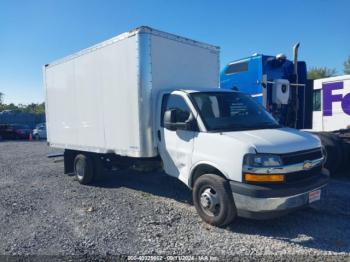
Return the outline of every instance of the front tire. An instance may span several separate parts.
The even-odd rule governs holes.
[[[74,162],[74,172],[77,179],[80,184],[86,185],[90,184],[93,180],[94,176],[93,159],[90,156],[82,154],[79,154],[75,157]]]
[[[195,182],[193,190],[193,201],[196,209],[201,218],[206,222],[212,225],[221,227],[231,223],[235,218],[237,213],[233,198],[231,189],[228,181],[220,176],[213,174],[206,174],[199,177]]]

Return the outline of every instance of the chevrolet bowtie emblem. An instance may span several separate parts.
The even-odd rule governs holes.
[[[307,160],[307,162],[306,160],[303,164],[303,168],[304,170],[308,170],[312,168],[313,166],[312,162]]]

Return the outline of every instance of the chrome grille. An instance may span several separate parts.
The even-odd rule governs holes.
[[[307,160],[313,160],[322,158],[322,152],[321,148],[317,148],[317,149],[308,150],[295,152],[286,154],[279,155],[282,159],[283,165],[289,165],[293,164],[302,163]]]

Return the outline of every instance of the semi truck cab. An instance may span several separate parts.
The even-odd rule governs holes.
[[[252,56],[241,59],[235,60],[224,67],[220,75],[220,87],[224,89],[238,90],[252,96],[257,102],[262,104],[278,121],[282,125],[300,129],[312,128],[312,88],[308,88],[306,62],[297,60],[297,55],[299,44],[294,46],[294,61],[288,60],[285,55],[279,54],[275,56],[259,54],[253,54]]]
[[[216,225],[222,225],[233,219],[236,215],[254,218],[268,218],[278,216],[309,204],[320,199],[322,192],[328,181],[328,174],[322,167],[324,158],[320,142],[318,138],[308,133],[289,128],[284,128],[260,105],[247,95],[240,92],[214,88],[206,90],[178,90],[161,94],[157,112],[158,116],[158,149],[166,173],[179,179],[193,190],[193,196],[195,207],[202,218],[209,223]]]

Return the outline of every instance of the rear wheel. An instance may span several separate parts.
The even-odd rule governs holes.
[[[195,182],[193,190],[193,201],[196,209],[198,213],[204,221],[212,225],[217,226],[224,226],[232,222],[236,215],[236,210],[229,182],[225,179],[219,176],[212,174],[207,174],[199,177]]]
[[[94,175],[93,160],[90,156],[83,154],[77,154],[74,160],[74,172],[79,183],[85,185],[89,184],[93,181]]]

